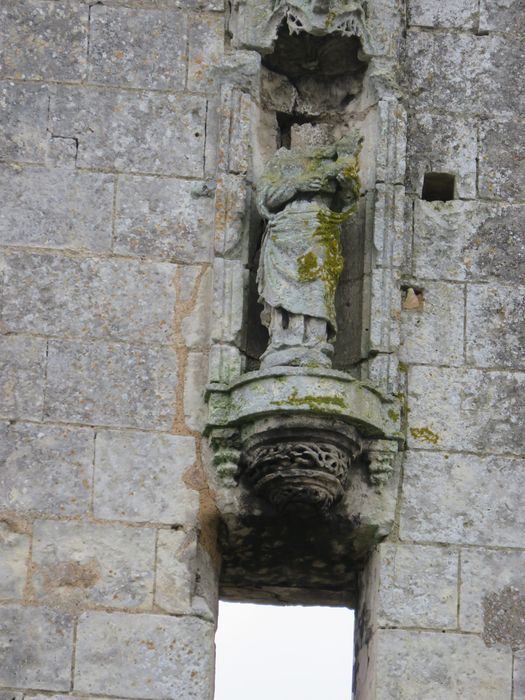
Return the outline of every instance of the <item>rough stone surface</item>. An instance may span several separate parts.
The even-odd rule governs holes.
[[[197,294],[194,309],[182,320],[181,327],[181,332],[187,347],[191,349],[207,347],[209,340],[211,317],[211,311],[209,300],[211,296],[213,279],[211,268],[208,268],[201,279]],[[183,280],[182,287],[189,288],[193,290],[196,283],[195,279],[200,272],[200,268],[196,266],[192,267],[187,266],[180,270]],[[189,277],[190,283],[187,287],[185,283]]]
[[[45,380],[46,344],[45,339],[14,335],[0,337],[0,417],[15,419],[19,418],[40,420],[42,416],[44,384]]]
[[[160,530],[157,545],[157,566],[155,596],[155,604],[170,614],[187,613],[191,608],[192,596],[195,585],[197,546],[197,540],[195,532],[186,532],[182,530]]]
[[[406,482],[401,513],[400,537],[423,542],[444,542],[460,544],[518,547],[523,546],[523,510],[519,504],[524,486],[523,460],[503,457],[420,452],[412,452],[407,458],[405,465]],[[509,492],[509,484],[513,484],[513,489]]]
[[[62,256],[21,253],[7,256],[6,264],[3,321],[8,332],[31,332],[51,336],[98,338],[152,344],[166,344],[172,342],[173,322],[175,303],[174,266],[166,263],[143,263],[126,260],[101,260],[97,258],[74,258]]]
[[[70,684],[73,644],[73,620],[69,615],[51,610],[45,607],[23,607],[16,605],[9,605],[0,608],[0,684],[4,686],[51,690],[69,690]]]
[[[1,424],[0,455],[0,508],[22,512],[33,511],[56,515],[75,515],[86,514],[90,505],[94,443],[92,430],[19,423],[13,424]]]
[[[214,83],[213,69],[220,65],[224,51],[224,20],[221,15],[213,14],[202,14],[191,23],[189,34],[188,83],[189,90],[204,91],[213,87]]]
[[[485,31],[492,31],[511,32],[519,34],[522,33],[525,25],[524,5],[523,0],[481,0],[480,5],[480,30]]]
[[[176,373],[177,365],[175,352],[167,347],[138,346],[103,342],[93,343],[55,340],[49,342],[49,349],[45,414],[48,419],[111,426],[134,427],[166,430],[170,428],[174,417],[174,398],[177,381]]]
[[[207,421],[208,412],[205,400],[205,393],[207,382],[208,355],[205,353],[199,353],[193,352],[188,355],[184,387],[185,391],[184,398],[184,404],[186,424],[190,430],[203,431]]]
[[[522,372],[485,371],[470,369],[463,370],[454,368],[414,367],[409,371],[409,423],[408,440],[409,446],[427,449],[464,450],[480,452],[525,454],[525,442],[519,426],[523,421],[523,403],[521,399],[525,377]]]
[[[467,293],[467,323],[466,327],[467,341],[466,349],[468,362],[481,367],[505,367],[518,369],[525,368],[523,349],[525,345],[525,286],[487,284],[489,285],[469,285]]]
[[[0,159],[24,162],[44,162],[47,151],[47,134],[46,129],[49,100],[49,92],[47,86],[18,83],[4,81],[0,82],[0,108],[2,112],[2,130],[0,134]]]
[[[437,4],[431,0],[410,0],[408,13],[410,25],[426,27],[445,27],[467,29],[473,29],[477,17],[478,9],[478,4],[477,0],[453,0]]]
[[[514,656],[513,683],[513,689],[514,695],[513,700],[525,700],[525,650],[517,651]]]
[[[129,86],[134,88],[165,89],[183,88],[185,79],[185,56],[187,35],[186,18],[182,13],[168,10],[152,12],[137,9],[108,7],[101,5],[94,5],[91,9],[90,60],[89,77],[92,82],[109,85]]]
[[[204,165],[205,119],[205,100],[197,96],[118,91],[106,89],[83,90],[59,87],[51,102],[51,128],[53,133],[78,138],[79,142],[77,165],[81,167],[182,176],[202,177]]]
[[[206,262],[210,260],[211,248],[210,226],[213,216],[213,200],[208,197],[197,197],[192,194],[199,191],[200,182],[135,176],[123,176],[119,180],[116,209],[115,242],[115,251],[127,255],[138,255],[185,262]]]
[[[379,593],[379,623],[386,626],[397,626],[446,629],[457,628],[458,555],[456,551],[435,547],[385,544],[380,547],[380,569],[381,585]]]
[[[74,687],[76,691],[84,693],[103,693],[131,698],[147,698],[183,697],[189,700],[211,700],[213,689],[212,665],[213,625],[197,618],[187,617],[178,618],[159,615],[128,615],[121,613],[88,612],[83,614],[79,622]]]
[[[525,553],[521,551],[499,551],[468,549],[464,549],[461,554],[460,622],[460,628],[466,631],[480,633],[484,633],[484,605],[488,596],[500,593],[506,589],[513,588],[524,597],[525,585],[523,578],[523,572],[525,564]]]
[[[173,524],[191,523],[198,507],[198,493],[188,488],[184,481],[185,474],[196,461],[195,439],[191,437],[128,432],[102,431],[97,436],[95,467],[94,508],[95,517],[139,522],[148,521]]]
[[[33,590],[36,598],[49,603],[73,603],[77,605],[88,603],[107,606],[144,609],[151,607],[153,596],[153,577],[155,546],[155,531],[151,529],[130,528],[74,522],[36,521],[34,528],[34,536],[32,553],[33,569]]]
[[[81,80],[85,74],[87,43],[88,7],[83,4],[59,1],[49,2],[36,0],[18,0],[14,2],[3,3],[0,9],[0,76],[21,79],[34,79],[76,81]]]
[[[479,188],[481,196],[491,199],[503,199],[507,201],[523,201],[525,197],[525,124],[509,119],[483,123],[480,129],[479,178]]]
[[[391,700],[399,698],[406,700],[428,700],[460,698],[467,700],[508,700],[511,696],[511,677],[512,659],[510,651],[498,648],[487,649],[481,639],[473,636],[393,630],[384,630],[379,633],[377,645],[377,655],[382,671],[378,676],[375,699],[380,700]]]
[[[418,306],[414,308],[403,308],[401,312],[401,342],[399,357],[402,362],[413,363],[459,365],[463,364],[464,322],[464,290],[463,285],[434,282],[423,282],[424,290]]]
[[[4,522],[0,521],[0,559],[2,563],[0,570],[0,599],[21,599],[26,582],[30,540],[28,536],[14,531]]]
[[[111,243],[111,220],[113,189],[113,176],[96,173],[76,172],[68,168],[47,169],[32,167],[19,168],[3,166],[0,172],[0,185],[6,194],[5,202],[0,213],[0,232],[3,244],[52,248],[85,249],[97,251],[109,250]]]

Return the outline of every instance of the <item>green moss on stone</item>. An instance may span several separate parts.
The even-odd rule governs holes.
[[[312,395],[298,396],[298,392],[295,388],[287,399],[272,402],[272,404],[279,406],[300,406],[307,405],[310,410],[314,412],[321,413],[332,412],[334,407],[342,409],[346,409],[346,404],[343,398],[334,396],[316,396]]]
[[[439,440],[439,436],[427,427],[421,427],[419,428],[410,428],[410,432],[413,438],[423,440],[428,442],[432,444],[436,444]]]
[[[388,415],[389,417],[392,421],[397,422],[400,416],[400,414],[396,411],[394,409],[390,409],[388,412]]]

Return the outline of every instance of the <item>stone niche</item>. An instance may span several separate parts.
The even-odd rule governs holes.
[[[230,52],[217,72],[221,101],[217,106],[219,143],[216,200],[213,325],[208,392],[209,416],[207,426],[221,523],[222,596],[245,599],[354,604],[357,576],[374,544],[389,534],[394,521],[399,469],[402,407],[396,384],[394,308],[397,302],[395,247],[399,189],[404,170],[404,117],[393,79],[393,56],[372,36],[364,3],[333,0],[246,0],[233,3],[229,20]]]

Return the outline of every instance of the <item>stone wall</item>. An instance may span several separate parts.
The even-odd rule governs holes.
[[[223,92],[221,109],[216,68],[223,61],[230,85],[256,79],[246,66],[222,56],[230,41],[222,0],[3,0],[0,4],[1,185],[0,486],[0,698],[86,697],[209,700],[213,697],[213,640],[218,594],[217,512],[210,454],[202,435],[207,413],[204,399],[210,336],[230,342],[241,330],[211,317],[214,266],[231,269],[232,228],[243,230],[249,180],[240,146],[225,157],[219,123],[229,99],[229,138],[242,131],[237,147],[265,129],[245,93]],[[367,266],[393,275],[385,287],[373,286],[369,312],[374,328],[389,328],[362,342],[361,368],[401,396],[406,443],[392,533],[371,555],[361,577],[357,622],[356,695],[360,700],[460,699],[521,700],[525,699],[525,540],[523,413],[525,146],[523,68],[525,9],[521,0],[370,0],[370,21],[382,43],[378,60],[394,60],[408,118],[406,190],[380,159],[368,193],[394,203],[396,237],[386,260],[368,242]],[[423,178],[429,172],[455,175],[455,199],[445,202],[422,200]],[[226,291],[242,316],[242,286]],[[214,191],[217,166],[220,174],[215,207]]]

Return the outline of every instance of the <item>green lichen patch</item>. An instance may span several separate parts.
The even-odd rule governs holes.
[[[436,444],[439,440],[439,436],[427,427],[414,428],[410,428],[410,432],[413,438],[416,439],[423,440],[432,444]]]
[[[389,411],[388,409],[388,415],[391,420],[395,422],[397,422],[398,421],[400,416],[399,412],[395,411],[394,409],[390,409]]]
[[[317,396],[311,395],[299,396],[295,388],[287,399],[272,401],[272,405],[283,406],[307,406],[312,412],[323,413],[329,413],[333,412],[334,408],[346,409],[346,403],[343,398],[335,396]]]

